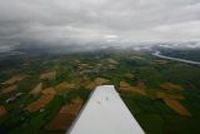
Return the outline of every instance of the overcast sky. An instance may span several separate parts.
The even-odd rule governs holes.
[[[68,44],[72,42],[78,43],[105,42],[111,43],[120,42],[132,42],[155,41],[187,41],[200,40],[200,0],[0,0],[0,49],[7,46],[20,44],[22,42],[41,42],[55,44],[63,43],[64,44]]]

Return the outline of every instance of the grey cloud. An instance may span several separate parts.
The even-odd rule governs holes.
[[[35,0],[31,1],[25,0],[0,0],[0,45],[2,46],[7,44],[4,42],[15,42],[19,43],[24,42],[35,42],[33,41],[55,44],[68,44],[73,42],[78,43],[105,42],[109,43],[122,42],[131,42],[154,41],[185,41],[200,40],[200,4],[199,0],[189,0],[185,1],[181,0],[117,0]]]

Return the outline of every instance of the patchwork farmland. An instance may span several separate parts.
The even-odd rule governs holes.
[[[199,104],[200,84],[199,86],[200,67],[167,60],[162,60],[147,53],[131,51],[127,51],[123,53],[112,51],[108,52],[97,52],[95,53],[59,54],[51,54],[37,57],[28,54],[22,56],[28,56],[32,59],[30,63],[26,64],[27,61],[22,58],[20,62],[25,64],[16,64],[16,66],[10,66],[4,63],[5,60],[0,61],[1,65],[7,65],[6,69],[0,71],[0,132],[11,134],[15,133],[28,134],[36,134],[34,133],[44,134],[48,133],[53,134],[63,134],[68,131],[82,108],[86,103],[90,95],[97,86],[104,85],[113,85],[120,96],[127,106],[130,111],[144,131],[149,134],[188,133],[192,130],[196,133],[200,133],[198,125],[200,123]],[[16,61],[18,56],[14,57],[4,57],[8,60]]]

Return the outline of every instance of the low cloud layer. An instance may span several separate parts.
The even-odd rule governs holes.
[[[110,44],[118,42],[125,43],[151,41],[160,41],[164,42],[179,41],[200,41],[200,0],[31,0],[0,0],[0,46],[8,46],[17,45],[26,42],[38,42],[46,44],[79,44],[83,45],[88,43],[93,44],[97,42],[102,42]]]

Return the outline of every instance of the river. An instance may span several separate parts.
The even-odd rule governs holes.
[[[153,55],[160,58],[165,59],[176,61],[190,64],[196,65],[200,65],[200,62],[188,60],[184,59],[178,58],[167,56],[162,55],[159,51],[157,51],[152,54]]]

